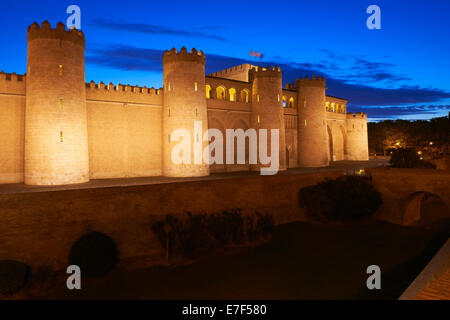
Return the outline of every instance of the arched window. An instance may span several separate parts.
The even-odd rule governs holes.
[[[207,99],[211,99],[211,87],[210,85],[206,85],[206,97]]]
[[[248,98],[249,100],[249,95],[248,91],[244,89],[244,90],[241,91],[241,102],[249,103],[247,102],[249,102]]]
[[[326,111],[330,111],[330,102],[327,101],[325,105],[326,105]]]
[[[287,107],[287,103],[286,98],[284,95],[283,98],[282,104],[283,108],[286,108]]]
[[[220,86],[216,88],[216,93],[218,101],[219,100],[224,100],[225,98],[225,96],[226,92],[224,87]]]
[[[294,99],[292,96],[289,100],[289,108],[294,108]]]
[[[335,103],[331,103],[331,107],[330,110],[331,112],[335,112]]]
[[[236,90],[234,88],[230,88],[229,91],[229,97],[230,101],[235,102],[236,100]]]

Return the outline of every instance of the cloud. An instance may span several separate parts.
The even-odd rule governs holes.
[[[98,19],[94,21],[91,25],[111,30],[139,33],[151,34],[155,34],[186,37],[195,38],[202,38],[215,40],[222,41],[230,42],[232,41],[224,37],[203,32],[204,31],[178,29],[167,27],[148,24],[142,23],[124,23]],[[211,27],[203,28],[210,30],[217,28]]]
[[[354,109],[355,111],[367,113],[371,119],[385,119],[403,117],[407,116],[422,115],[437,115],[442,113],[442,111],[450,111],[450,105],[438,105],[406,106],[378,107],[366,107],[349,105],[348,107],[350,110]]]
[[[278,61],[264,62],[264,65],[276,65],[282,67],[284,83],[291,83],[301,76],[321,75],[325,77],[328,89],[326,94],[349,99],[349,111],[361,111],[368,110],[370,117],[421,114],[440,111],[431,104],[441,103],[441,100],[450,98],[450,93],[440,89],[415,86],[402,86],[395,88],[383,88],[371,86],[363,83],[352,83],[336,77],[322,71],[322,64],[303,63],[287,63]],[[117,45],[93,49],[89,51],[86,58],[87,63],[105,66],[111,68],[129,71],[162,72],[162,56],[165,51],[154,49],[139,48],[125,45]],[[211,73],[244,63],[255,64],[250,60],[206,53],[206,75]],[[373,64],[363,60],[358,63],[368,69],[377,70],[382,64]],[[428,107],[411,106],[418,104],[429,104]],[[440,106],[444,108],[449,106]],[[373,108],[376,106],[381,108]]]
[[[162,56],[164,51],[153,49],[137,48],[132,46],[122,45],[116,45],[100,48],[95,48],[88,51],[86,57],[86,63],[88,63],[126,71],[146,71],[161,72],[163,71],[162,64]]]

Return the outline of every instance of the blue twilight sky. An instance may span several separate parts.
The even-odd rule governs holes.
[[[251,50],[263,53],[262,65],[278,65],[282,67],[284,83],[289,83],[302,76],[323,75],[327,80],[328,94],[349,99],[348,110],[368,112],[370,120],[391,119],[425,119],[447,115],[450,110],[450,18],[450,0],[444,0],[376,0],[314,1],[306,0],[286,1],[282,0],[272,1],[166,1],[66,0],[44,1],[27,0],[23,1],[0,0],[0,36],[3,44],[0,53],[0,71],[26,73],[26,28],[33,23],[48,20],[54,27],[59,20],[65,23],[68,17],[66,10],[69,5],[76,4],[81,8],[81,27],[86,36],[86,81],[108,82],[154,87],[162,87],[162,54],[165,49],[187,47],[189,51],[193,47],[206,52],[206,72],[210,73],[246,62],[256,63],[250,55]],[[381,30],[370,30],[366,27],[367,7],[374,4],[381,8]]]

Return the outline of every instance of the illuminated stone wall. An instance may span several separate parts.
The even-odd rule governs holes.
[[[347,119],[346,121],[347,125],[347,132],[346,155],[346,160],[358,160],[363,161],[369,159],[368,148],[367,123],[367,115],[363,113],[357,113],[350,113],[346,115]]]
[[[41,27],[36,22],[28,28],[28,60],[26,86],[24,180],[26,184],[35,185],[56,185],[81,183],[89,181],[89,170],[86,103],[84,50],[85,40],[82,32],[75,30],[66,31],[64,24],[58,23],[56,29],[52,29],[48,22],[43,22]]]
[[[162,112],[162,95],[159,90],[118,85],[117,86],[91,83],[86,85],[87,103],[90,176],[93,179],[132,177],[160,176],[162,167],[161,148],[161,138],[162,126],[161,122]]]
[[[298,112],[298,165],[301,167],[321,167],[328,166],[329,162],[329,151],[326,120],[325,97],[325,79],[321,78],[315,79],[314,77],[310,80],[307,78],[297,80],[298,98],[297,108]]]
[[[208,148],[209,143],[203,140],[203,132],[208,128],[207,107],[205,92],[205,58],[204,54],[193,49],[189,54],[184,46],[178,53],[175,49],[167,51],[163,54],[163,67],[164,89],[162,126],[162,140],[163,168],[162,172],[163,176],[177,177],[206,176],[210,173],[209,165],[203,161],[203,150]],[[184,152],[173,152],[173,148],[177,146],[181,141],[181,139],[190,139],[190,148],[188,157],[189,163],[183,160],[183,163],[177,164],[171,155],[175,154],[180,155],[180,159],[186,155]],[[184,130],[189,137],[180,137],[178,141],[171,138],[171,134],[178,129]],[[201,131],[196,133],[194,127],[195,122],[201,123]]]
[[[25,102],[25,77],[14,74],[10,74],[0,73],[0,144],[1,148],[0,157],[0,183],[16,183],[23,182],[24,166],[24,148]]]

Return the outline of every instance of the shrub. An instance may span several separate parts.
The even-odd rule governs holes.
[[[390,162],[393,168],[419,168],[436,169],[436,166],[433,164],[428,162],[424,162],[419,156],[417,152],[414,148],[403,148],[397,149],[393,152]]]
[[[80,267],[83,276],[90,277],[99,277],[104,275],[111,271],[116,266],[118,257],[118,250],[116,244],[111,238],[104,234],[99,232],[93,232],[86,234],[77,240],[72,246],[69,257],[69,265],[76,265]]]
[[[179,219],[171,215],[167,215],[164,220],[155,222],[152,226],[153,231],[157,234],[159,240],[163,247],[167,250],[167,230],[171,230],[169,234],[170,255],[177,248],[182,249],[183,255],[189,257],[194,255],[196,251],[203,250],[211,250],[217,248],[222,248],[230,244],[240,244],[246,241],[253,241],[263,238],[267,238],[274,228],[274,218],[268,213],[263,215],[258,213],[248,216],[244,219],[241,208],[210,215],[205,214],[195,215],[191,213],[187,213],[185,219]]]
[[[5,260],[0,262],[0,295],[8,295],[16,293],[20,291],[27,283],[30,277],[31,269],[28,265],[15,261]]]
[[[314,219],[321,220],[339,220],[343,221],[363,218],[369,216],[375,212],[382,202],[380,193],[375,190],[369,179],[364,177],[352,176],[346,176],[333,180],[327,180],[316,185],[302,188],[299,193],[299,203],[301,207],[306,209],[307,215]]]
[[[176,241],[178,241],[177,237],[182,229],[182,222],[175,216],[171,215],[167,215],[163,221],[157,221],[152,225],[152,229],[158,237],[159,240],[165,250],[169,250],[169,254],[175,249],[176,245]],[[169,249],[167,248],[169,245]]]

